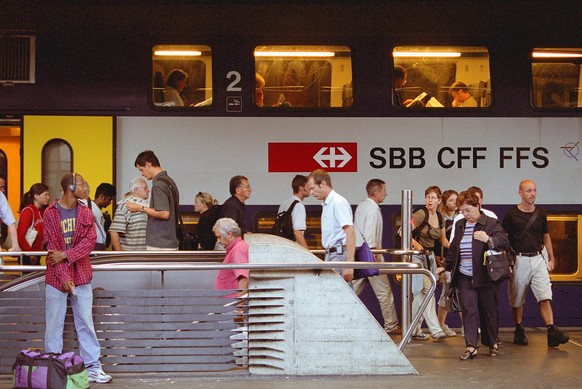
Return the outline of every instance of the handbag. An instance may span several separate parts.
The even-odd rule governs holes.
[[[25,234],[25,239],[31,248],[38,235],[38,231],[34,228],[35,222],[34,215],[34,211],[30,210],[33,214],[33,216],[31,224],[28,228]]]
[[[461,312],[462,310],[460,296],[459,288],[457,287],[449,287],[448,295],[446,295],[445,300],[445,306],[448,312]]]
[[[30,350],[26,349],[21,351],[17,357],[13,367],[13,378],[14,388],[18,389],[22,388],[53,389],[89,389],[88,374],[83,359],[78,355],[73,352],[69,352],[61,354],[49,353],[42,353],[38,350]]]
[[[375,257],[365,240],[362,245],[356,248],[355,255],[355,261],[360,262],[375,262]],[[379,269],[371,268],[366,269],[355,269],[354,274],[354,279],[356,279],[373,276],[379,275],[380,273]]]
[[[505,251],[501,251],[487,250],[484,255],[484,265],[486,266],[488,275],[491,281],[496,282],[501,281],[511,277],[510,263],[509,254]]]

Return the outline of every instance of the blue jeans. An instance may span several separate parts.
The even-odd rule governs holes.
[[[71,301],[75,326],[79,345],[80,354],[89,370],[102,367],[99,361],[100,355],[100,346],[94,328],[92,315],[93,297],[91,283],[83,285],[77,286],[75,288],[77,299],[73,298]],[[46,321],[45,344],[45,352],[62,353],[64,324],[67,307],[67,303],[68,293],[62,292],[50,285],[46,285],[45,315]]]

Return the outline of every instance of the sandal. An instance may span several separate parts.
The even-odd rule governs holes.
[[[493,357],[497,357],[501,354],[500,353],[497,343],[492,346],[489,347],[489,356]]]
[[[476,358],[477,354],[477,348],[473,347],[467,347],[467,348],[464,353],[460,356],[459,357],[460,360],[467,360]]]

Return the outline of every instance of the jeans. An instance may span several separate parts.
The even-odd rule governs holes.
[[[79,346],[80,355],[83,359],[88,370],[102,368],[99,361],[100,353],[100,346],[94,328],[92,315],[93,297],[91,284],[75,286],[76,298],[71,298],[71,305],[73,312],[74,320]],[[45,346],[45,352],[62,353],[64,324],[67,307],[67,299],[69,294],[61,291],[49,285],[46,285],[45,315],[46,319]]]

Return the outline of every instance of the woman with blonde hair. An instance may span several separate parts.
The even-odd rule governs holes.
[[[196,230],[194,247],[199,250],[214,250],[216,243],[216,237],[213,231],[213,228],[220,215],[220,205],[218,205],[218,201],[212,197],[208,192],[199,192],[195,197],[195,202],[194,207],[195,211],[199,213],[199,219]]]

